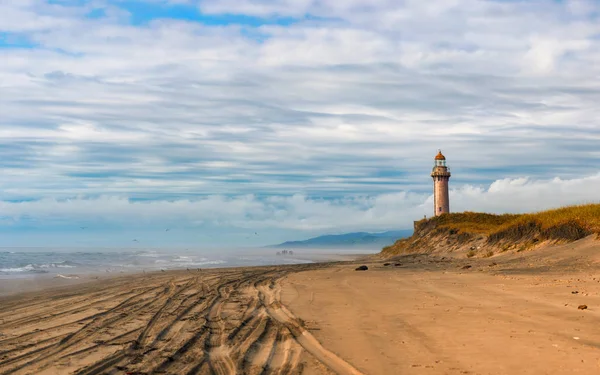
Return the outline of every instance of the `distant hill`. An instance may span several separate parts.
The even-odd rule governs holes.
[[[278,248],[312,248],[335,247],[381,247],[391,245],[397,240],[403,238],[410,237],[413,232],[412,228],[408,230],[390,231],[378,233],[358,232],[336,235],[325,235],[316,237],[301,241],[288,241],[280,244],[268,246]]]

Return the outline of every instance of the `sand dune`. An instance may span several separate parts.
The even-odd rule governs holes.
[[[353,271],[357,264],[347,263],[193,271],[164,272],[123,277],[0,299],[0,374],[400,374],[600,374],[600,269],[597,262],[598,243],[588,239],[579,243],[537,252],[475,260],[409,256],[400,257],[386,267],[383,261],[368,261],[369,271]]]

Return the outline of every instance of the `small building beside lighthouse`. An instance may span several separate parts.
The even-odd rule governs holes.
[[[446,163],[446,159],[440,150],[435,158],[435,163],[431,174],[434,184],[434,216],[438,216],[450,212],[449,197],[449,181],[451,174],[449,169]]]

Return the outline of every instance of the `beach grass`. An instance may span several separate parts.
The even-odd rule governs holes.
[[[460,213],[452,213],[443,215],[429,219],[424,219],[417,223],[417,225],[426,223],[433,224],[439,228],[446,228],[468,233],[477,234],[481,234],[489,236],[494,234],[503,232],[513,227],[521,225],[528,225],[535,222],[543,230],[559,227],[563,225],[575,223],[590,233],[600,233],[600,204],[587,204],[565,207],[533,213],[521,214],[504,214],[500,215],[485,213],[468,212]]]
[[[541,241],[548,240],[560,242],[567,242],[577,240],[591,234],[600,234],[600,204],[582,204],[532,213],[518,214],[497,214],[470,212],[454,213],[445,214],[415,222],[415,234],[410,238],[398,240],[395,244],[386,247],[382,250],[382,254],[399,254],[417,246],[423,246],[428,244],[423,241],[429,236],[455,236],[459,242],[468,242],[476,238],[484,238],[488,244],[497,247],[499,252],[506,251],[508,244],[521,244],[529,249]]]

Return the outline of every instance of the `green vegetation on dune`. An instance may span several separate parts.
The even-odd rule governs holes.
[[[522,214],[506,214],[500,215],[470,212],[445,214],[440,216],[421,220],[415,223],[415,233],[411,238],[400,240],[394,244],[383,249],[382,254],[389,255],[418,250],[427,247],[431,248],[434,238],[446,237],[453,239],[456,244],[467,243],[475,239],[485,239],[486,245],[506,248],[506,244],[522,243],[529,247],[541,241],[548,240],[562,242],[573,241],[595,233],[600,235],[600,203],[566,207],[534,213]]]

